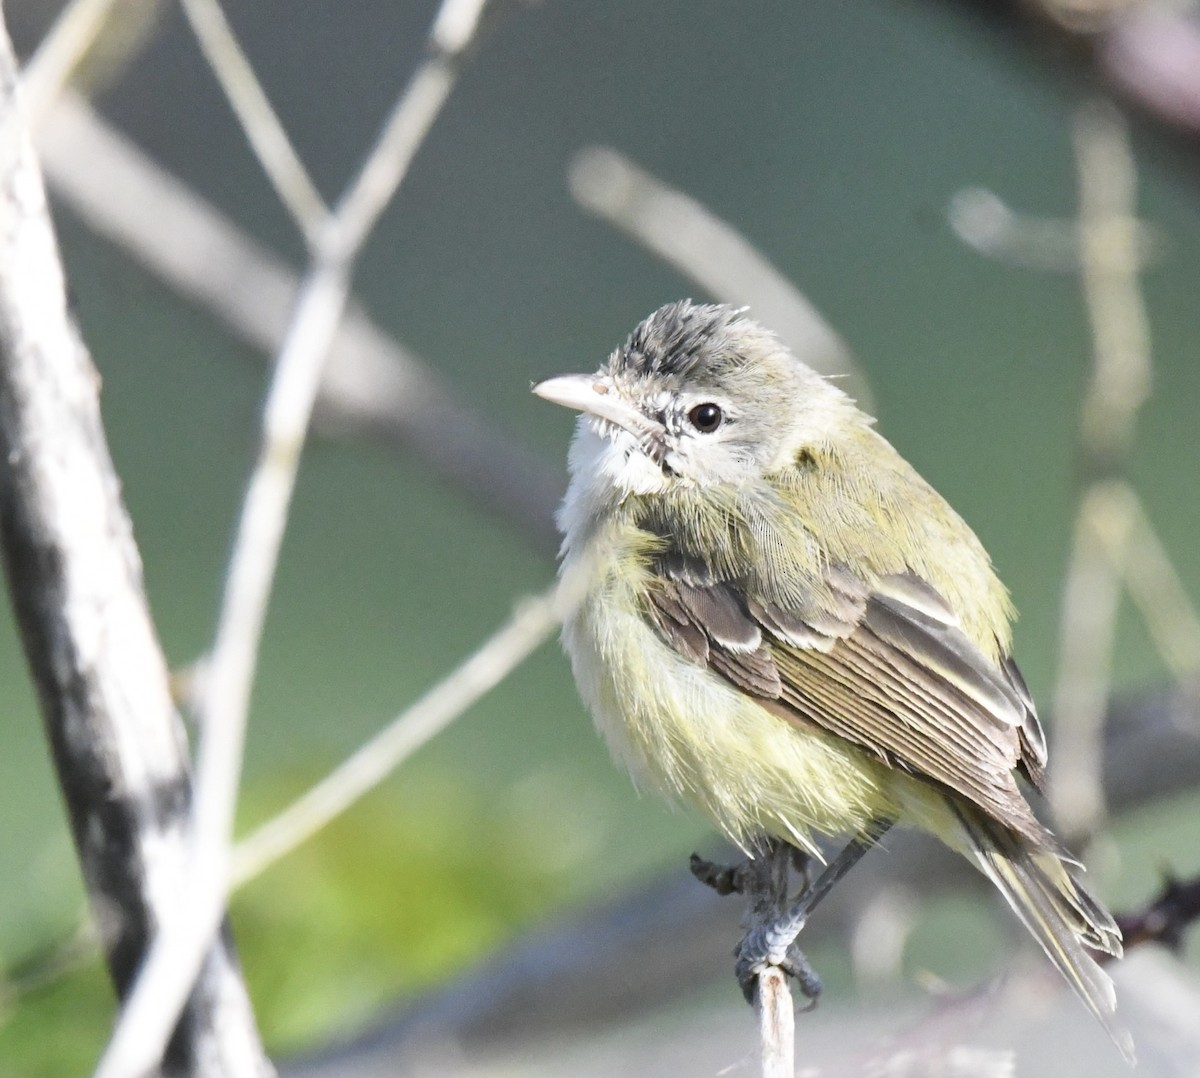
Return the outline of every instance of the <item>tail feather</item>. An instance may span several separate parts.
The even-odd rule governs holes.
[[[1135,1062],[1131,1034],[1115,1019],[1116,997],[1112,980],[1088,952],[1087,948],[1121,957],[1121,933],[1112,918],[1070,873],[1061,859],[1051,850],[1031,848],[1029,842],[978,815],[956,808],[969,844],[968,853],[996,886],[1060,972],[1103,1026],[1128,1062]]]

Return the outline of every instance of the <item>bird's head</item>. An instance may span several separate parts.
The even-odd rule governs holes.
[[[682,486],[708,487],[751,482],[786,465],[802,449],[827,440],[847,411],[858,412],[841,391],[798,361],[776,337],[734,307],[681,302],[666,305],[645,319],[595,373],[562,375],[537,383],[532,389],[540,397],[582,412],[570,460],[574,479],[587,479],[596,497],[606,487],[609,496],[662,493]]]

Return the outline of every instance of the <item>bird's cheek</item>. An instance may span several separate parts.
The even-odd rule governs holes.
[[[604,471],[615,486],[628,493],[641,494],[660,493],[665,489],[669,481],[663,467],[651,459],[639,448],[628,449],[615,447],[605,456]]]

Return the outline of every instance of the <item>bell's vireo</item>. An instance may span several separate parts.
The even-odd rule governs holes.
[[[751,854],[770,838],[819,856],[812,833],[863,838],[894,822],[929,831],[981,868],[1126,1055],[1131,1052],[1128,1034],[1116,1024],[1114,986],[1088,950],[1120,955],[1121,936],[1113,920],[1080,883],[1074,863],[1030,808],[1015,776],[1042,787],[1047,745],[1028,690],[1010,655],[1012,606],[986,552],[968,525],[873,428],[873,422],[842,391],[797,360],[774,336],[735,308],[678,302],[650,314],[594,374],[567,374],[535,385],[538,396],[581,412],[570,454],[570,486],[560,511],[563,589],[575,597],[563,634],[579,690],[615,755],[639,781],[698,806],[725,835]]]

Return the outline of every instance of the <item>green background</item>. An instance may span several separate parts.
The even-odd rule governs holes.
[[[955,191],[982,184],[1027,213],[1070,216],[1076,204],[1069,126],[1077,91],[1000,48],[981,27],[938,6],[908,3],[552,2],[503,18],[476,57],[360,261],[356,292],[375,320],[426,358],[463,399],[551,460],[564,460],[571,418],[528,394],[531,379],[595,366],[645,313],[696,288],[572,204],[564,177],[570,158],[587,144],[610,143],[732,222],[805,292],[850,344],[872,382],[883,431],[975,526],[1022,611],[1015,651],[1036,696],[1045,701],[1052,683],[1059,594],[1071,523],[1077,411],[1091,344],[1076,279],[988,262],[956,241],[944,218]],[[558,649],[548,646],[319,842],[292,857],[238,900],[234,919],[263,1022],[276,1049],[298,1046],[463,966],[535,920],[679,862],[706,834],[698,820],[637,796],[611,765],[578,702]],[[554,570],[549,554],[430,477],[426,464],[376,448],[315,441],[306,453],[269,618],[248,738],[243,826],[266,817],[419,694],[504,620],[516,596],[544,587]],[[252,451],[265,370],[257,359],[64,211],[57,222],[81,324],[103,378],[104,418],[143,556],[153,611],[172,663],[191,661],[210,640],[230,536]],[[417,60],[434,5],[281,0],[226,7],[303,158],[329,199],[341,189]],[[1169,237],[1161,260],[1144,278],[1155,348],[1155,391],[1140,420],[1132,477],[1193,595],[1200,592],[1196,523],[1200,206],[1193,184],[1141,146],[1141,211]],[[299,263],[302,251],[176,11],[168,7],[156,38],[98,104],[135,141],[259,238]],[[0,625],[0,961],[22,970],[74,929],[83,895],[19,645],[7,619]],[[110,1001],[96,970],[24,997],[0,1032],[0,1072],[68,1074],[96,1059]],[[1131,821],[1101,886],[1110,897],[1139,901],[1154,884],[1152,865],[1198,870],[1188,831]],[[1133,686],[1165,676],[1136,620],[1124,619],[1118,647],[1118,682]],[[45,1025],[70,1009],[75,1036],[46,1041]],[[36,17],[17,6],[12,17],[28,39]],[[978,954],[944,959],[985,968]],[[941,941],[921,950],[936,965]]]

